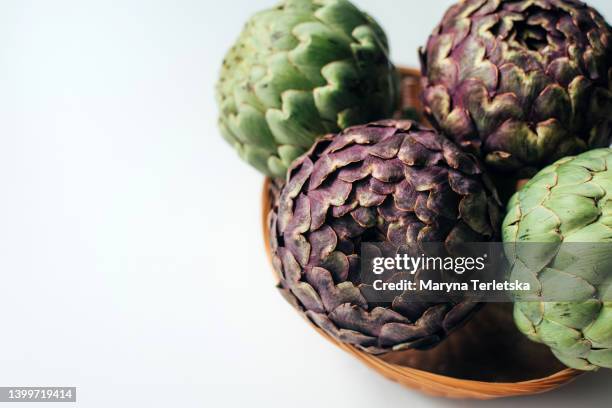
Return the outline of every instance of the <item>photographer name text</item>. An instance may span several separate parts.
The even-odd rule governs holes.
[[[449,293],[457,291],[526,291],[531,291],[530,283],[522,282],[517,280],[513,281],[489,281],[485,282],[475,279],[468,282],[439,282],[431,280],[423,280],[416,282],[406,280],[402,280],[395,282],[385,282],[382,280],[375,280],[373,284],[374,291],[425,291],[444,292]]]

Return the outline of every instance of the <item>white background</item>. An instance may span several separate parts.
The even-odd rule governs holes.
[[[610,405],[611,371],[587,376],[560,391],[541,396],[485,403],[456,402],[426,397],[386,381],[315,334],[277,294],[262,245],[260,211],[261,176],[239,160],[217,133],[214,86],[223,54],[237,36],[247,15],[275,1],[222,0],[165,1],[1,0],[0,5],[0,268],[2,274],[0,302],[0,385],[78,386],[78,407],[285,407],[532,406],[545,407]],[[418,62],[416,53],[450,1],[359,0],[358,4],[375,16],[388,31],[395,61],[413,66]],[[607,16],[612,18],[612,4],[607,0],[591,1]]]

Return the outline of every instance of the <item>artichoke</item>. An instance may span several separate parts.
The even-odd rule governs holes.
[[[607,147],[612,133],[612,29],[597,11],[577,0],[465,0],[450,8],[421,51],[425,112],[434,124],[461,146],[480,155],[492,170],[528,178],[546,165],[568,155],[580,153],[588,148]]]
[[[521,191],[515,194],[508,205],[508,212],[503,224],[503,241],[511,243],[549,243],[553,245],[549,254],[539,253],[536,260],[541,262],[539,267],[528,268],[529,274],[522,279],[531,282],[532,286],[544,296],[548,290],[560,287],[578,297],[569,301],[545,298],[540,301],[516,301],[515,306],[515,320],[520,330],[533,340],[548,345],[561,362],[576,369],[591,370],[601,367],[612,368],[612,304],[609,290],[612,279],[612,256],[608,246],[594,243],[612,243],[612,149],[606,148],[593,150],[574,157],[564,158],[540,171]],[[560,250],[561,243],[587,243],[579,253],[567,256],[568,248]],[[515,276],[526,269],[515,265],[511,273]],[[575,267],[576,259],[582,260],[581,267]]]
[[[335,136],[330,135],[321,139],[291,166],[276,209],[269,216],[274,267],[281,278],[280,288],[288,300],[308,317],[315,324],[337,340],[354,345],[368,353],[379,354],[395,350],[432,347],[474,311],[478,304],[464,299],[453,302],[426,303],[408,299],[408,291],[394,297],[393,302],[375,303],[367,301],[359,273],[361,244],[367,242],[393,243],[399,245],[426,242],[443,242],[445,246],[466,242],[486,242],[498,236],[500,209],[496,193],[474,156],[461,151],[457,146],[434,131],[409,120],[388,120],[350,128]]]
[[[266,175],[283,178],[290,163],[309,148],[317,137],[354,125],[391,116],[399,101],[399,80],[397,72],[389,59],[387,39],[384,32],[374,20],[346,0],[287,0],[277,7],[258,13],[249,20],[238,40],[225,57],[217,87],[217,98],[220,109],[219,126],[224,137],[239,153],[242,158]]]

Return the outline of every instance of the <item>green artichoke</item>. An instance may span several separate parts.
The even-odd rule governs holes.
[[[368,300],[360,277],[361,243],[376,242],[402,245],[425,242],[442,242],[448,248],[458,243],[491,241],[498,237],[500,210],[496,192],[474,157],[464,152],[441,135],[414,122],[389,120],[350,128],[338,135],[322,138],[291,166],[277,206],[270,214],[271,245],[275,269],[281,278],[281,290],[288,300],[315,324],[339,341],[352,344],[369,353],[378,354],[396,350],[431,347],[474,312],[477,303],[463,299],[453,302],[426,303],[407,298],[412,294],[406,291],[388,303],[373,303]]]
[[[331,132],[336,132],[349,126],[391,116],[399,100],[399,77],[389,58],[387,39],[384,32],[374,20],[346,0],[287,0],[277,7],[258,13],[249,20],[238,40],[225,57],[217,87],[217,98],[220,109],[219,125],[223,136],[239,153],[241,157],[266,175],[284,178],[288,165],[311,146],[316,138]]]
[[[523,273],[522,279],[530,282],[543,297],[549,290],[560,287],[578,297],[570,301],[558,301],[548,298],[538,302],[520,301],[515,303],[515,320],[520,330],[533,340],[546,344],[563,363],[576,369],[591,370],[601,367],[612,368],[612,304],[609,289],[612,282],[612,259],[608,246],[594,243],[612,243],[612,149],[606,148],[593,150],[574,157],[564,158],[540,171],[524,188],[513,196],[508,206],[508,212],[503,224],[503,241],[511,243],[549,243],[554,245],[549,252],[537,254],[538,267],[528,268],[528,273],[516,263],[512,270],[513,277]],[[590,243],[581,247],[585,250],[569,256],[560,249],[562,241],[566,245],[570,243]],[[571,258],[582,260],[582,267],[572,266]],[[520,244],[510,244],[516,249]]]
[[[588,148],[607,147],[612,133],[612,29],[597,11],[577,0],[465,0],[451,7],[429,39],[425,48],[421,49],[425,112],[436,126],[463,147],[480,154],[491,169],[521,177],[530,177],[543,167],[563,157],[582,152]]]

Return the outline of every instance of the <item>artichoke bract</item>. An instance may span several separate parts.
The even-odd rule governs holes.
[[[427,242],[441,242],[448,246],[466,242],[485,242],[499,238],[500,210],[496,193],[475,157],[462,151],[454,144],[434,131],[411,121],[388,120],[350,128],[335,136],[330,135],[317,141],[308,153],[296,160],[289,170],[286,184],[281,192],[278,207],[270,213],[271,244],[274,267],[281,277],[280,288],[284,295],[315,324],[337,340],[354,345],[367,352],[375,354],[411,348],[424,348],[434,346],[474,311],[477,304],[463,299],[453,302],[426,303],[408,299],[409,291],[394,297],[393,302],[373,303],[367,301],[360,275],[361,244],[368,242],[393,243],[399,245]]]
[[[612,127],[612,29],[598,12],[581,2],[573,0],[465,0],[450,8],[421,51],[425,112],[433,123],[461,146],[481,155],[490,169],[523,177],[530,177],[546,165],[566,156],[579,153],[589,148],[609,146]]]
[[[242,158],[268,176],[284,177],[290,163],[309,148],[317,137],[354,125],[391,116],[399,101],[399,80],[397,72],[389,59],[387,38],[378,24],[370,17],[345,0],[286,0],[281,5],[254,15],[248,22],[239,38],[225,57],[217,87],[217,100],[220,107],[219,125],[223,136],[239,153]]]
[[[508,212],[503,224],[503,241],[510,243],[588,243],[577,257],[585,260],[580,268],[572,267],[569,261],[571,257],[563,256],[558,245],[548,256],[538,254],[543,260],[539,269],[532,269],[528,280],[541,292],[546,292],[548,287],[561,287],[581,297],[572,301],[519,301],[515,303],[515,320],[520,330],[533,340],[546,344],[563,363],[576,369],[591,370],[601,367],[612,368],[612,304],[609,289],[612,282],[612,260],[609,247],[600,243],[612,243],[612,148],[593,150],[574,157],[564,158],[540,171],[523,189],[514,195],[508,205]],[[512,273],[516,273],[519,268],[514,268]]]

